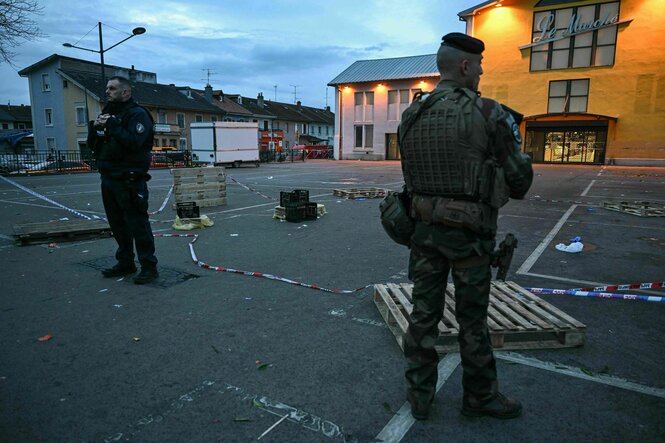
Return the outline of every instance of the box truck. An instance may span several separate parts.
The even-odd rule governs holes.
[[[200,163],[238,167],[244,163],[250,163],[259,166],[258,130],[258,123],[254,122],[203,122],[190,124],[192,146],[192,163]]]

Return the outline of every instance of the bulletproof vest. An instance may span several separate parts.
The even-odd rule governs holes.
[[[138,151],[125,149],[115,138],[104,133],[103,135],[98,132],[100,138],[98,146],[98,159],[103,161],[120,162],[127,165],[138,164],[142,164],[146,162],[146,153],[151,150],[152,143],[152,139],[148,140],[151,145],[144,147],[144,151]],[[135,103],[115,116],[122,121],[120,125],[124,127],[129,117],[128,111],[135,106],[141,106]],[[151,119],[150,113],[146,110]]]
[[[400,129],[400,148],[403,174],[409,191],[417,193],[466,200],[479,201],[481,188],[487,188],[487,166],[489,140],[485,125],[485,120],[476,101],[480,99],[472,90],[460,88],[434,92],[438,95],[433,102],[428,103],[422,100],[416,101],[404,112]]]

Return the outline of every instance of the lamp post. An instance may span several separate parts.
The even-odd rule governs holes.
[[[98,22],[99,42],[99,50],[97,50],[81,47],[68,43],[63,43],[63,46],[69,48],[74,48],[96,53],[100,54],[101,76],[101,91],[100,100],[104,101],[106,84],[104,58],[104,53],[126,41],[134,36],[144,34],[147,30],[143,27],[137,27],[132,30],[132,34],[120,41],[107,48],[103,48],[102,27],[102,22]]]

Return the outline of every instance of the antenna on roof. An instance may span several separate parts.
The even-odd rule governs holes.
[[[217,74],[218,73],[214,72],[211,68],[203,68],[202,71],[206,72],[206,78],[200,80],[204,80],[206,81],[206,85],[210,85],[210,80],[212,75]]]
[[[277,89],[278,85],[276,83],[274,86],[273,84],[274,92],[274,101],[277,102]]]
[[[297,88],[302,85],[289,85],[294,88],[294,104],[296,104],[298,99],[297,94]]]
[[[329,106],[328,101],[328,86],[326,86],[325,91],[326,92],[325,95],[325,107],[327,108]]]

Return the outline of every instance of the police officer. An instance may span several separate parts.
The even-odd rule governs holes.
[[[153,120],[149,113],[133,100],[131,84],[127,78],[115,76],[110,78],[106,86],[107,103],[96,120],[89,125],[88,145],[94,152],[101,177],[101,187],[103,203],[108,221],[118,246],[115,256],[117,263],[112,267],[102,271],[103,276],[109,278],[133,274],[137,271],[134,260],[134,244],[142,271],[134,278],[134,283],[139,284],[149,283],[158,277],[154,240],[148,216],[148,194],[147,182],[150,178],[148,171],[150,163],[150,153],[153,142]]]
[[[407,396],[415,419],[426,420],[436,389],[438,356],[435,347],[438,335],[438,324],[442,317],[446,285],[451,269],[455,290],[456,317],[459,324],[459,342],[463,374],[463,399],[461,412],[467,416],[491,416],[499,418],[512,418],[520,415],[522,407],[519,401],[506,397],[498,391],[496,368],[487,325],[490,285],[490,252],[494,249],[498,210],[509,198],[522,199],[530,187],[533,176],[530,158],[522,153],[518,124],[509,110],[493,100],[481,98],[478,91],[484,42],[461,33],[451,33],[444,36],[437,54],[437,65],[442,78],[434,91],[415,97],[411,106],[404,112],[399,129],[402,169],[411,204],[410,213],[415,221],[415,231],[410,240],[409,278],[413,281],[413,309],[404,343],[406,362]]]

